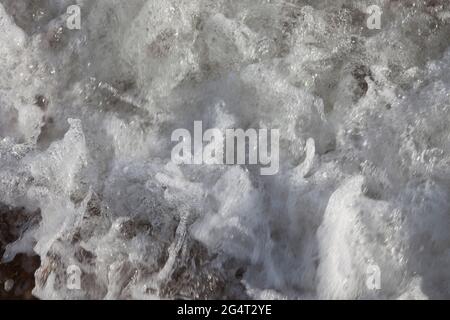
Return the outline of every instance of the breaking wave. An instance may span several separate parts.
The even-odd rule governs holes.
[[[224,0],[136,0],[130,1],[0,0],[0,216],[20,220],[19,229],[1,241],[4,266],[21,254],[38,255],[41,263],[34,276],[34,296],[44,299],[254,298],[259,299],[407,299],[450,298],[450,2],[443,0],[347,0],[238,1]],[[276,176],[261,176],[253,166],[176,166],[171,163],[171,132],[178,128],[191,128],[196,119],[211,128],[280,128],[280,170]],[[368,30],[366,8],[375,4],[383,10],[381,30]],[[81,30],[66,29],[67,7],[75,3],[81,7]],[[81,290],[71,290],[66,286],[67,269],[74,264],[81,269]],[[382,280],[377,291],[366,285],[368,267],[378,267]]]

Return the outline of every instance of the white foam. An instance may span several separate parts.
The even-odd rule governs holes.
[[[81,30],[64,30],[65,0],[26,5],[26,0],[4,1],[0,7],[0,202],[9,206],[41,211],[42,222],[29,228],[18,241],[9,245],[3,258],[7,262],[20,252],[35,252],[42,258],[34,292],[39,298],[224,298],[389,298],[448,298],[450,290],[449,141],[450,99],[449,5],[443,0],[433,8],[418,0],[415,7],[400,2],[378,1],[385,16],[379,32],[366,29],[364,8],[368,1],[333,1],[298,1],[291,3],[280,1],[118,1],[114,0],[78,1],[82,8]],[[172,130],[192,127],[195,119],[220,130],[229,127],[280,129],[280,173],[263,178],[250,166],[174,166],[170,161]],[[80,291],[68,290],[65,281],[67,266],[77,265],[83,273]],[[377,266],[382,276],[379,291],[367,286],[368,267]],[[30,19],[40,9],[43,18]]]

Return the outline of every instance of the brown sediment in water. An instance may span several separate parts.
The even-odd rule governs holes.
[[[36,299],[32,294],[32,291],[35,285],[34,274],[35,270],[40,266],[40,258],[37,256],[30,256],[23,254],[18,254],[12,262],[4,264],[5,263],[0,264],[0,299],[23,299],[27,300]],[[13,286],[10,290],[6,291],[5,284],[8,280],[14,281]]]
[[[6,263],[0,262],[0,300],[11,299],[36,299],[31,293],[35,285],[34,274],[40,264],[40,258],[36,255],[19,254],[11,261]],[[39,216],[39,212],[31,213],[27,213],[24,208],[9,208],[0,204],[0,258],[4,254],[6,246],[20,238],[24,226],[29,225],[32,220]]]

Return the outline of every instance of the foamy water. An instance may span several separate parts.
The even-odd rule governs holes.
[[[28,213],[41,211],[38,222],[25,224],[18,240],[8,245],[2,261],[6,263],[19,253],[39,254],[42,264],[35,274],[36,286],[32,293],[39,298],[144,299],[173,298],[344,299],[399,299],[450,298],[450,3],[446,0],[414,1],[365,0],[267,1],[245,0],[136,0],[54,1],[0,0],[0,204],[14,208],[24,207]],[[202,121],[206,128],[264,128],[280,130],[280,170],[275,176],[260,176],[258,167],[241,165],[173,165],[171,133],[178,128],[193,130],[194,121]],[[366,8],[375,4],[382,9],[381,30],[368,30]],[[67,6],[77,4],[81,8],[81,30],[67,30]],[[66,284],[70,265],[81,269],[81,290],[73,290]],[[380,273],[380,286],[370,287],[371,269]]]

